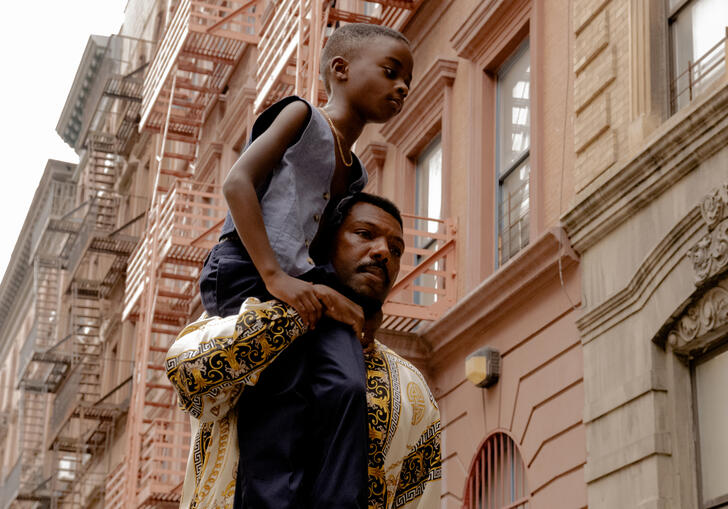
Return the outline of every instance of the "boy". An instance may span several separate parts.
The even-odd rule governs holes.
[[[232,168],[222,188],[230,210],[219,241],[206,260],[200,283],[203,305],[209,314],[224,316],[237,313],[246,297],[277,298],[293,306],[311,328],[318,322],[323,310],[314,284],[331,280],[325,267],[315,267],[322,260],[323,228],[336,214],[337,204],[365,186],[367,173],[350,149],[368,122],[384,122],[399,112],[408,91],[413,67],[408,41],[398,32],[377,25],[351,24],[334,31],[322,53],[321,73],[330,99],[321,111],[297,97],[286,98],[273,105],[255,121],[248,148]],[[339,323],[323,321],[316,342],[300,342],[279,358],[267,371],[253,390],[245,392],[240,399],[238,425],[240,459],[235,507],[273,508],[300,507],[311,497],[314,506],[331,508],[366,507],[366,432],[365,373],[359,339]],[[317,478],[329,479],[328,486],[318,486],[315,494],[303,493],[305,467],[312,465],[304,450],[311,437],[321,446],[314,461]],[[350,323],[359,333],[364,316]],[[318,415],[309,415],[313,407]]]

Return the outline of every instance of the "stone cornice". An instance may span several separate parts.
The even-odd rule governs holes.
[[[221,143],[212,142],[208,144],[206,148],[200,157],[197,164],[196,173],[201,175],[206,173],[212,164],[221,156],[223,147]]]
[[[436,114],[440,115],[443,107],[444,87],[451,86],[455,78],[458,62],[453,60],[438,58],[424,74],[420,82],[414,87],[406,101],[402,112],[384,125],[380,132],[388,142],[398,146],[413,132],[419,132],[422,116]]]
[[[576,204],[562,217],[562,222],[576,251],[582,254],[607,234],[668,189],[677,181],[722,148],[728,143],[728,84],[724,83],[721,87],[702,100],[678,113],[658,128],[642,151],[625,163],[614,167],[587,187]]]
[[[385,161],[387,150],[387,145],[376,142],[371,142],[364,148],[358,156],[363,165],[368,169],[375,168],[381,168]]]
[[[639,267],[632,278],[626,286],[592,310],[586,313],[575,322],[580,332],[583,345],[589,342],[643,307],[645,303],[668,274],[685,256],[690,245],[689,241],[698,235],[701,225],[699,221],[700,213],[697,205],[676,225],[650,253]]]
[[[545,232],[533,243],[527,246],[510,261],[463,298],[440,319],[420,334],[432,347],[431,363],[445,355],[458,343],[468,337],[474,338],[490,323],[506,312],[528,300],[531,293],[549,279],[558,278],[558,266],[560,260],[562,270],[566,270],[574,264],[579,262],[579,258],[571,248],[565,233],[561,228],[552,228]]]
[[[494,46],[496,41],[501,39],[503,29],[510,24],[504,17],[528,16],[530,0],[489,0],[479,3],[466,19],[465,24],[451,37],[451,42],[458,55],[465,59],[478,62],[485,51]],[[513,5],[516,1],[518,5]]]
[[[225,143],[233,144],[237,142],[240,135],[247,124],[248,115],[252,113],[253,104],[256,96],[256,91],[254,83],[246,83],[233,97],[229,97],[226,101],[227,106],[222,121],[218,124],[217,133],[221,140]]]

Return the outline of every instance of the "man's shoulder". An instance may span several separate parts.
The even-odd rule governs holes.
[[[372,355],[381,359],[386,359],[386,364],[389,370],[397,370],[398,377],[403,381],[413,382],[427,392],[430,400],[434,402],[434,398],[431,392],[424,376],[419,369],[406,359],[395,351],[377,340],[375,340],[373,349],[370,355]]]

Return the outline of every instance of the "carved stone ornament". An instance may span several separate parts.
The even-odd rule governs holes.
[[[687,253],[691,260],[696,274],[696,285],[699,285],[728,267],[728,184],[724,184],[703,198],[700,205],[701,215],[707,226],[709,232],[694,245]]]
[[[686,309],[667,335],[668,342],[674,350],[691,350],[693,346],[702,346],[702,342],[696,340],[728,324],[728,281],[723,281],[720,285],[710,289],[696,302]]]

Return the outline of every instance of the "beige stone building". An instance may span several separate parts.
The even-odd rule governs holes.
[[[242,150],[257,112],[292,92],[317,102],[325,100],[317,75],[319,49],[335,24],[355,21],[384,23],[403,31],[411,41],[416,67],[404,111],[385,125],[367,126],[355,149],[371,175],[367,190],[390,197],[403,209],[408,247],[401,275],[386,306],[380,338],[422,368],[440,404],[442,416],[442,508],[713,508],[728,503],[726,408],[720,397],[726,371],[726,226],[728,219],[726,32],[728,13],[722,0],[324,0],[129,0],[119,34],[90,37],[56,130],[79,153],[79,164],[49,161],[0,288],[0,443],[0,507],[177,507],[188,453],[189,427],[164,376],[163,356],[181,327],[201,312],[196,281],[207,250],[214,244],[226,209],[220,190],[225,175]]]
[[[574,36],[574,168],[576,197],[572,207],[562,218],[572,245],[581,257],[583,311],[577,321],[583,347],[586,439],[587,451],[585,475],[589,507],[700,508],[724,507],[728,500],[728,452],[725,432],[728,412],[724,394],[726,370],[726,185],[728,181],[728,152],[726,148],[726,32],[728,3],[714,0],[668,1],[603,0],[574,2],[572,25]]]

